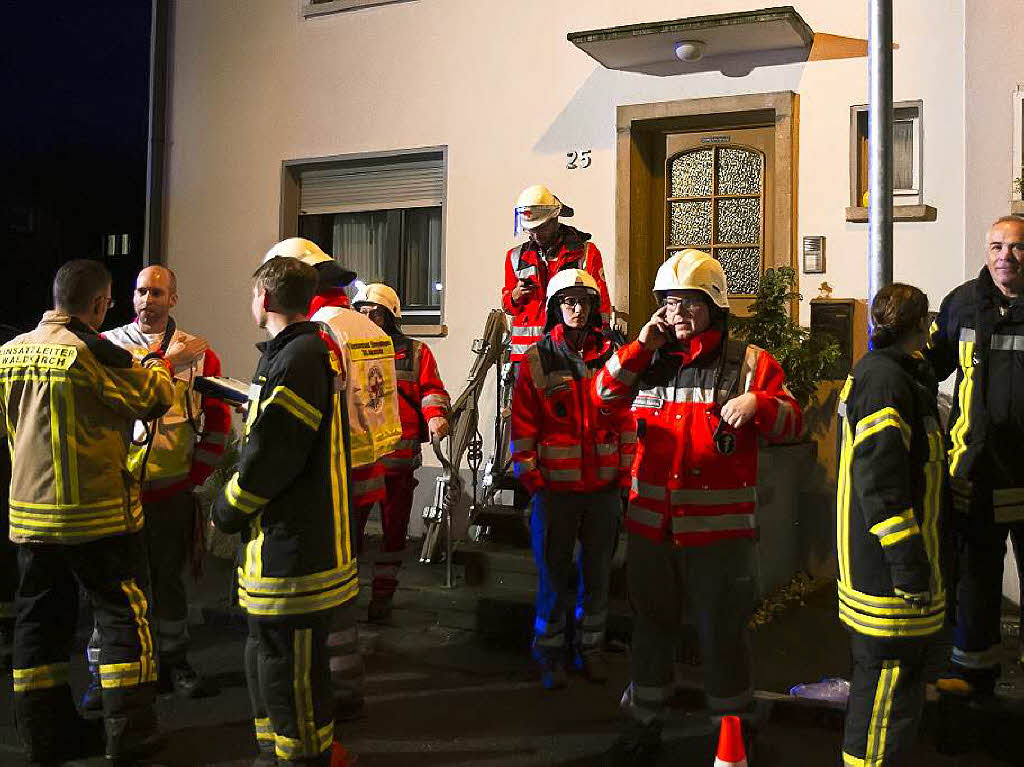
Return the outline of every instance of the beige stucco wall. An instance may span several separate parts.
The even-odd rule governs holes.
[[[865,297],[866,225],[847,224],[849,106],[867,101],[866,58],[757,69],[741,79],[713,73],[661,78],[606,70],[565,40],[566,32],[691,15],[753,9],[764,1],[585,0],[557,3],[539,0],[417,0],[304,21],[295,0],[178,0],[173,7],[171,89],[168,127],[166,251],[183,291],[178,316],[184,327],[208,334],[231,376],[247,377],[257,356],[251,344],[261,337],[248,315],[249,277],[266,248],[277,239],[281,163],[284,159],[440,145],[449,146],[445,320],[450,336],[431,341],[444,377],[455,391],[470,366],[470,342],[480,332],[487,310],[497,305],[504,251],[513,244],[510,209],[519,190],[530,183],[545,182],[578,211],[573,223],[590,232],[610,263],[614,256],[615,107],[622,104],[791,89],[801,95],[798,233],[827,236],[828,273],[808,278],[803,289],[810,299],[823,278],[832,283],[835,297]],[[895,99],[924,99],[925,201],[939,209],[937,222],[896,225],[895,277],[922,285],[934,302],[964,277],[964,0],[901,0],[895,7]],[[815,31],[865,38],[865,3],[807,0],[793,3]],[[566,151],[593,149],[593,167],[572,172],[565,168]]]

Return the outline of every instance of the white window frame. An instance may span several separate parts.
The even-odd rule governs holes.
[[[1012,95],[1013,131],[1013,144],[1011,160],[1010,175],[1012,195],[1011,200],[1021,200],[1022,196],[1018,184],[1014,183],[1013,179],[1024,177],[1024,86],[1018,86]]]
[[[924,153],[923,140],[923,100],[897,102],[893,104],[894,122],[913,122],[913,187],[906,189],[893,188],[893,201],[895,205],[922,205],[924,200],[923,188]],[[860,150],[858,119],[861,114],[867,114],[868,105],[856,105],[851,107],[850,166],[850,176],[851,184],[850,193],[852,206],[862,206],[858,193],[860,158],[857,154]],[[916,114],[910,117],[897,117],[897,112],[914,110]]]
[[[302,18],[306,19],[353,10],[402,2],[409,2],[412,0],[330,0],[326,2],[311,2],[311,0],[299,0],[299,13]]]

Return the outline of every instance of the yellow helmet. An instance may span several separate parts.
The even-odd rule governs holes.
[[[391,287],[381,283],[372,283],[359,289],[352,302],[353,306],[358,309],[360,304],[376,304],[390,311],[395,318],[401,317],[401,309],[399,297]]]
[[[529,230],[540,226],[555,217],[568,217],[573,215],[573,209],[563,204],[545,185],[533,185],[523,190],[517,198],[514,214],[514,234],[517,235],[524,230]]]
[[[657,273],[654,285],[654,292],[661,299],[668,290],[695,290],[705,293],[717,307],[729,309],[727,281],[720,263],[708,253],[694,249],[687,249],[673,255],[662,264]]]
[[[285,257],[296,258],[311,266],[334,260],[319,247],[310,240],[298,237],[292,237],[279,242],[267,251],[263,259],[263,264],[275,257]]]

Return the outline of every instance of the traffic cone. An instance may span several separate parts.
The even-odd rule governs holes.
[[[333,740],[330,751],[330,767],[355,767],[357,761],[357,757],[349,752],[338,740]]]
[[[736,716],[724,716],[721,721],[718,749],[714,767],[747,767],[747,760],[741,732],[741,719]]]

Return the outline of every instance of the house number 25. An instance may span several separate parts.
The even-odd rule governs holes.
[[[584,150],[566,152],[567,160],[566,168],[571,170],[578,169],[585,169],[590,167],[592,163],[591,152],[593,150],[588,149]]]

